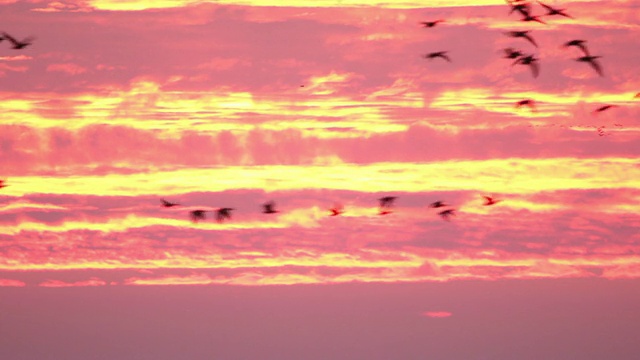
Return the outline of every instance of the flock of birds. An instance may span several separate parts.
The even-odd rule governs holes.
[[[547,12],[542,15],[533,15],[533,3],[528,0],[505,0],[510,8],[509,15],[518,13],[521,17],[520,21],[548,24],[541,19],[542,16],[559,16],[574,19],[564,9],[556,8],[538,1],[536,2]],[[604,72],[602,66],[598,60],[602,56],[596,55],[592,55],[587,46],[587,41],[582,39],[573,39],[563,43],[563,48],[569,48],[574,47],[580,52],[580,56],[574,59],[575,61],[588,64],[599,76],[604,77]],[[528,54],[521,50],[512,47],[508,47],[502,50],[505,59],[513,60],[511,66],[520,65],[528,66],[534,78],[538,78],[540,71],[540,59],[534,54]],[[531,30],[522,30],[520,31],[509,31],[505,33],[506,36],[523,39],[535,47],[539,47],[533,36]],[[437,58],[441,58],[448,62],[452,61],[447,51],[438,51],[424,54],[423,57],[430,60]],[[537,111],[534,99],[524,99],[516,102],[515,107],[518,108],[525,106],[529,107],[532,111]],[[424,28],[432,28],[446,21],[442,19],[432,21],[419,22]],[[594,115],[613,108],[618,105],[606,104],[597,108],[592,111]],[[604,130],[605,126],[594,126],[599,136],[603,136],[607,135]],[[634,96],[634,99],[640,98],[640,92]],[[614,124],[620,128],[621,124]]]
[[[189,212],[190,218],[195,223],[206,219],[206,213],[211,212],[215,214],[215,218],[218,223],[221,223],[232,218],[232,211],[236,210],[235,208],[223,207],[214,210],[196,209]],[[428,205],[431,208],[439,209],[438,215],[444,220],[449,221],[452,216],[455,216],[456,209],[447,204],[443,201],[435,201]],[[379,205],[379,210],[378,215],[387,215],[393,213],[393,208],[398,197],[394,196],[385,196],[378,199]],[[274,201],[270,201],[262,204],[262,213],[267,214],[275,214],[281,212],[276,209],[276,205]],[[337,204],[330,208],[328,216],[339,216],[345,212],[343,204]],[[490,206],[502,201],[489,196],[483,196],[484,200],[484,206]],[[165,199],[160,199],[161,206],[165,208],[170,208],[182,205]]]
[[[572,18],[564,9],[556,8],[538,1],[536,2],[545,9],[546,13],[542,15],[534,15],[532,2],[528,0],[506,0],[510,8],[509,15],[516,13],[521,16],[521,21],[545,24],[541,16],[560,16],[568,18]],[[580,51],[580,56],[574,60],[587,64],[600,76],[605,76],[602,67],[598,60],[601,56],[592,55],[587,46],[587,40],[576,39],[564,42],[563,47],[567,48],[574,47]],[[538,77],[540,70],[539,59],[533,54],[529,54],[511,47],[503,49],[505,59],[514,60],[511,66],[520,65],[529,66],[534,78]],[[206,219],[206,213],[211,212],[215,213],[215,219],[220,223],[232,219],[232,212],[236,208],[225,207],[214,210],[195,209],[188,212],[193,223]],[[5,32],[1,33],[0,42],[6,40],[11,44],[13,49],[20,50],[32,44],[34,37],[29,37],[19,40]],[[443,220],[450,221],[451,216],[455,216],[456,209],[442,201],[435,201],[428,206],[439,210],[438,214]],[[391,214],[397,197],[393,196],[386,196],[379,199],[379,215]],[[538,45],[533,37],[530,30],[522,31],[509,31],[504,34],[510,37],[524,39],[538,49]],[[452,61],[447,51],[438,51],[422,55],[427,59],[440,58],[448,62]],[[262,213],[271,214],[279,213],[273,200],[262,205]],[[532,111],[536,111],[535,101],[531,99],[522,99],[515,104],[516,109],[527,105]],[[337,216],[344,213],[344,206],[337,204],[329,209],[329,216]],[[426,28],[433,28],[446,20],[440,19],[433,21],[425,21],[420,23]],[[483,205],[490,206],[502,201],[489,196],[484,196],[485,201]],[[599,107],[592,112],[601,113],[618,105],[607,104]],[[165,208],[180,206],[180,204],[161,199],[161,206]],[[8,186],[4,180],[0,180],[0,189]],[[600,136],[604,136],[604,132],[600,126],[598,132]],[[640,93],[637,93],[634,98],[640,98]]]
[[[566,13],[566,9],[555,8],[539,1],[537,1],[547,12],[543,15],[532,15],[532,3],[528,0],[506,0],[511,9],[509,14],[517,13],[521,15],[521,20],[526,22],[533,21],[544,24],[547,24],[541,20],[541,16],[560,16],[573,18]],[[527,54],[519,50],[512,48],[504,49],[505,58],[515,60],[511,65],[514,66],[519,64],[529,66],[534,77],[538,77],[540,69],[539,64],[539,59],[533,54]],[[591,55],[586,45],[586,40],[576,39],[565,42],[563,46],[567,48],[573,46],[581,50],[583,55],[574,59],[579,62],[588,63],[600,76],[604,76],[602,67],[597,60],[600,56]],[[504,34],[513,38],[521,38],[527,41],[537,48],[539,46],[532,36],[529,29],[524,31],[509,31]],[[426,54],[422,56],[428,59],[441,58],[451,63],[448,51],[439,51]],[[443,18],[438,20],[421,22],[424,28],[432,28],[439,24],[444,22]]]

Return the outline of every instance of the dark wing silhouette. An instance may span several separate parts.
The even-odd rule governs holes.
[[[593,59],[587,62],[590,64],[590,65],[601,77],[604,76],[602,68],[599,64],[595,59]]]
[[[216,218],[217,222],[222,222],[226,219],[231,219],[231,211],[235,209],[232,208],[221,208],[217,210],[216,214]]]
[[[453,216],[455,216],[455,210],[453,209],[446,209],[448,210],[444,210],[438,213],[443,219],[443,220],[450,221],[450,217]]]
[[[344,208],[343,205],[339,204],[336,204],[336,205],[328,210],[331,212],[330,216],[336,216],[341,214],[344,212]]]
[[[161,203],[163,207],[170,207],[177,206],[179,205],[178,203],[174,203],[164,200],[166,199],[161,199]]]
[[[394,202],[397,198],[398,197],[390,196],[386,196],[379,199],[378,198],[380,206],[381,207],[389,207],[393,206]]]
[[[204,210],[194,210],[190,212],[190,214],[191,220],[195,223],[196,223],[200,220],[204,220],[206,217],[205,213],[207,212]]]
[[[6,186],[5,180],[0,180],[0,188],[3,188],[8,186],[7,184]]]
[[[263,209],[264,207],[263,213],[270,214],[276,213],[279,211],[275,210],[275,202],[271,201],[264,204],[263,205]]]
[[[443,201],[436,201],[432,203],[429,206],[433,208],[437,208],[447,206]]]

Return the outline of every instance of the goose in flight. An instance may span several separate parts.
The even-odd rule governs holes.
[[[343,205],[339,204],[337,204],[333,207],[328,210],[332,213],[328,216],[337,216],[342,214],[343,212],[344,214],[344,209]]]
[[[392,213],[391,207],[392,208],[397,197],[393,196],[386,196],[379,199],[379,206],[380,208],[379,215],[386,215]]]
[[[510,48],[507,48],[503,49],[505,55],[504,58],[509,59],[516,59],[525,55],[520,51],[509,47]]]
[[[438,57],[442,58],[448,62],[451,62],[451,60],[446,54],[449,52],[447,51],[438,51],[440,52],[435,52],[429,53],[424,55],[424,57],[430,60]]]
[[[517,59],[512,65],[513,66],[517,64],[526,65],[528,65],[530,68],[535,79],[536,78],[537,78],[539,74],[539,70],[538,59],[533,56],[535,55],[528,55]]]
[[[595,114],[600,113],[604,111],[608,110],[614,107],[616,107],[616,105],[607,104],[599,107],[592,112]]]
[[[535,112],[536,110],[535,101],[531,99],[525,99],[518,101],[515,106],[517,108],[519,108],[523,106],[528,106],[531,110]]]
[[[438,208],[448,206],[447,204],[446,204],[442,201],[435,201],[429,205],[429,207],[434,208]]]
[[[275,202],[273,201],[271,201],[264,204],[263,205],[263,213],[268,214],[272,214],[280,212],[276,210],[275,209]]]
[[[194,210],[190,212],[190,215],[192,222],[196,223],[200,220],[205,220],[206,216],[206,210]]]
[[[564,47],[567,47],[574,46],[580,49],[584,52],[585,55],[589,55],[589,52],[585,44],[586,44],[586,40],[576,39],[574,39],[563,44]]]
[[[450,221],[450,217],[453,216],[455,216],[455,209],[446,209],[448,210],[444,210],[438,213],[443,219],[443,220]]]
[[[164,207],[168,208],[180,205],[181,204],[170,202],[164,199],[161,199],[161,206]]]
[[[601,65],[595,60],[597,59],[601,57],[602,56],[594,56],[586,55],[575,59],[576,61],[588,63],[600,76],[604,76],[603,71]]]
[[[539,1],[537,1],[539,4],[547,10],[547,16],[559,15],[564,17],[571,18],[573,18],[564,11],[567,9],[563,9],[555,8],[551,6],[545,4]]]
[[[216,211],[216,218],[217,222],[221,223],[222,222],[226,219],[231,219],[231,211],[236,209],[232,208],[221,208]]]
[[[490,206],[495,204],[501,201],[501,200],[494,199],[493,197],[487,196],[483,196],[485,200],[484,206]]]
[[[444,20],[440,19],[439,20],[431,21],[427,21],[419,23],[421,24],[426,28],[431,28],[435,26],[439,23],[444,22]]]
[[[28,37],[20,41],[16,39],[10,35],[5,32],[2,33],[2,38],[7,40],[12,43],[12,48],[15,49],[22,49],[32,44],[32,43],[35,38],[33,37]]]
[[[531,31],[527,30],[528,31],[510,31],[506,33],[506,35],[515,38],[522,38],[528,41],[536,47],[538,47],[537,43],[536,42],[530,34]]]

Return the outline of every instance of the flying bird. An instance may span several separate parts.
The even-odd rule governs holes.
[[[503,49],[505,55],[504,58],[509,59],[516,59],[525,55],[520,51],[509,47],[510,48],[507,48]]]
[[[511,1],[507,0],[507,3],[511,6],[510,10],[509,15],[516,11],[519,12],[524,15],[529,14],[531,11],[531,5],[530,3],[526,1],[514,0]]]
[[[236,209],[232,208],[221,208],[216,211],[216,221],[220,223],[224,221],[226,219],[231,219],[231,211]]]
[[[331,212],[330,216],[337,216],[343,213],[344,213],[344,208],[341,204],[337,204],[333,207],[328,210]]]
[[[501,201],[501,200],[494,199],[493,197],[487,196],[483,196],[485,200],[484,206],[490,206],[495,204]]]
[[[442,201],[435,201],[429,205],[429,207],[436,208],[448,206],[447,204],[446,204]]]
[[[440,19],[439,20],[431,21],[427,21],[419,23],[421,24],[426,28],[431,28],[435,26],[439,23],[444,22],[444,20]]]
[[[180,205],[181,204],[170,202],[164,199],[161,199],[161,206],[168,208]]]
[[[21,41],[16,40],[16,39],[5,32],[3,32],[2,35],[3,39],[5,39],[11,42],[12,44],[12,48],[15,49],[22,49],[32,44],[32,43],[35,38],[33,37],[28,37],[24,39]]]
[[[455,209],[449,209],[439,212],[438,215],[439,215],[444,219],[442,220],[450,221],[450,217],[453,216],[455,216]]]
[[[424,55],[424,57],[430,60],[435,58],[438,57],[442,58],[447,61],[451,63],[451,59],[446,55],[448,52],[449,51],[438,51],[440,52],[435,52],[429,53]]]
[[[602,68],[598,62],[595,60],[597,59],[601,57],[602,56],[592,56],[589,55],[574,59],[576,60],[576,61],[588,63],[600,76],[604,76]]]
[[[539,47],[538,46],[536,42],[530,35],[530,31],[526,30],[528,31],[510,31],[506,33],[506,35],[515,38],[522,38],[528,41],[534,45],[535,47]]]
[[[263,213],[268,214],[278,213],[280,211],[275,210],[275,202],[271,201],[264,204],[263,205]]]
[[[380,208],[379,215],[386,215],[392,213],[391,207],[392,208],[397,197],[391,196],[386,196],[379,199],[379,204]]]
[[[539,16],[535,16],[528,13],[526,14],[522,14],[525,16],[520,20],[523,21],[527,22],[530,21],[534,21],[543,24],[547,25],[546,24],[545,22],[541,20]]]
[[[604,111],[608,110],[614,107],[616,107],[616,105],[612,105],[608,104],[609,105],[604,105],[598,108],[593,111],[594,114],[600,113]]]
[[[206,210],[194,210],[190,212],[190,214],[191,220],[195,223],[196,223],[200,220],[204,220],[206,217],[205,212],[206,214]]]
[[[518,101],[515,106],[517,108],[519,108],[523,106],[528,106],[531,110],[535,112],[536,110],[535,101],[531,99],[525,99]]]
[[[565,12],[566,9],[562,9],[554,8],[539,1],[537,1],[539,4],[547,10],[547,16],[559,15],[564,17],[571,18],[573,18],[571,16],[566,13]]]
[[[562,46],[566,47],[575,46],[583,51],[585,55],[589,55],[589,52],[585,44],[586,44],[586,40],[575,39],[567,42]]]
[[[3,188],[8,186],[5,182],[5,180],[0,180],[0,188]]]
[[[513,66],[517,64],[528,65],[530,68],[535,79],[536,78],[537,78],[539,74],[539,70],[538,59],[533,56],[535,55],[528,55],[517,59],[512,65]]]
[[[394,205],[394,201],[398,198],[394,196],[386,196],[379,199],[378,198],[380,206],[381,207],[391,207]]]

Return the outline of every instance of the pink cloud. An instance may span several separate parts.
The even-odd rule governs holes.
[[[423,316],[433,318],[445,318],[449,317],[453,315],[451,312],[445,311],[428,311],[422,313]]]
[[[26,286],[26,283],[22,281],[18,280],[8,279],[0,279],[0,287],[22,287]]]

